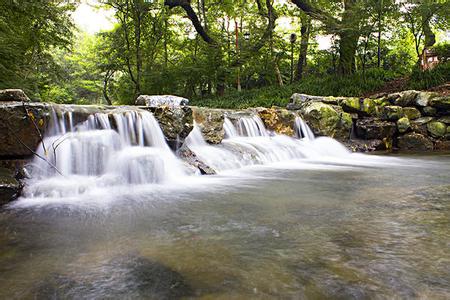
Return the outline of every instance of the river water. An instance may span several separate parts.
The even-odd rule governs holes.
[[[177,184],[161,185],[111,186],[78,198],[22,198],[0,212],[0,299],[167,299],[188,298],[211,299],[411,299],[450,299],[450,154],[436,156],[368,157],[369,164],[308,161],[297,160],[263,166],[254,166],[213,176],[191,176]]]

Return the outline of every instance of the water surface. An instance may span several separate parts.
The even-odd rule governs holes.
[[[159,299],[193,298],[208,299],[360,299],[407,298],[450,299],[450,155],[439,156],[382,157],[371,164],[323,162],[294,162],[243,169],[211,177],[195,177],[177,185],[143,185],[102,189],[83,197],[63,199],[21,199],[0,212],[0,298],[52,299],[122,299],[126,298]]]

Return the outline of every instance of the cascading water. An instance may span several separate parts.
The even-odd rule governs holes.
[[[128,110],[126,111],[112,111],[108,113],[97,113],[89,116],[86,121],[74,126],[71,111],[63,112],[59,115],[53,110],[52,122],[49,133],[37,150],[38,157],[34,159],[31,171],[32,178],[24,191],[25,197],[50,197],[73,196],[81,194],[90,189],[101,187],[136,184],[163,183],[173,181],[193,172],[177,159],[166,143],[164,136],[158,123],[150,112],[139,110]]]

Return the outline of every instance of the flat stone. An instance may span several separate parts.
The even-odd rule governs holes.
[[[412,121],[415,125],[424,125],[432,121],[434,119],[431,117],[423,117],[416,119]]]
[[[404,107],[403,110],[404,115],[407,117],[409,118],[407,119],[413,120],[421,117],[421,113],[420,112],[417,108],[413,107]]]
[[[30,101],[30,100],[23,90],[19,89],[3,89],[5,90],[0,90],[0,102],[8,102],[15,101],[22,102],[22,101],[26,102]]]
[[[183,106],[188,105],[189,101],[188,99],[182,97],[171,95],[141,95],[139,96],[138,96],[135,102],[136,105],[143,106],[155,107],[162,106],[168,106],[172,107]]]

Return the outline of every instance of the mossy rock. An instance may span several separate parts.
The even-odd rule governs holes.
[[[444,96],[440,97],[436,97],[432,99],[431,98],[430,104],[432,107],[436,107],[437,109],[441,109],[446,110],[450,109],[450,96]]]
[[[444,123],[437,121],[433,121],[428,123],[427,124],[427,128],[430,133],[433,137],[440,137],[444,136],[447,132],[447,127]]]
[[[413,123],[416,125],[424,125],[434,120],[434,118],[430,117],[423,117],[413,120]]]
[[[418,96],[419,92],[414,90],[408,90],[410,91],[405,91],[400,93],[400,97],[399,97],[394,101],[395,105],[404,107],[408,106],[413,105],[415,101],[417,96]]]
[[[267,129],[275,132],[279,134],[285,134],[283,135],[293,136],[295,135],[294,128],[295,119],[296,115],[292,112],[285,109],[269,108],[271,109],[261,109],[257,110],[259,115]]]
[[[402,107],[398,106],[386,106],[382,108],[381,115],[381,119],[384,120],[391,121],[395,121],[399,119],[404,116],[403,110]]]
[[[416,97],[415,99],[415,103],[416,105],[421,107],[425,107],[429,105],[431,100],[436,97],[438,96],[438,94],[430,92],[419,92]]]
[[[373,99],[365,98],[367,99],[353,98],[346,98],[340,102],[340,104],[345,112],[356,113],[363,115],[373,115],[376,111],[376,104]]]
[[[433,107],[429,106],[427,106],[422,108],[422,111],[425,116],[433,116],[431,117],[437,116],[437,109]]]
[[[439,117],[438,121],[446,124],[450,124],[450,116],[444,116],[440,118]]]
[[[410,120],[406,117],[401,117],[397,122],[397,126],[398,130],[400,133],[405,133],[409,128],[410,130]]]
[[[352,125],[352,119],[350,114],[343,112],[341,108],[336,106],[332,106],[321,102],[310,102],[302,108],[301,112],[308,124],[309,124],[316,135],[321,135],[328,136],[343,140],[348,139]]]
[[[404,107],[403,110],[404,115],[407,117],[409,118],[407,119],[413,120],[421,117],[421,113],[420,112],[417,108],[413,107]]]

